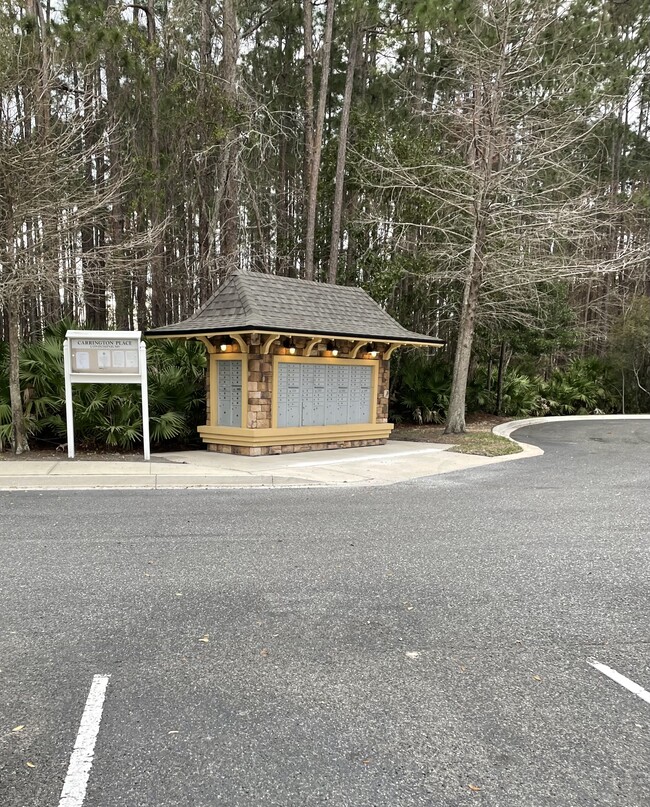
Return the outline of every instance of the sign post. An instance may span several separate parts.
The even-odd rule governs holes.
[[[68,458],[75,458],[74,428],[72,402],[72,383],[135,383],[141,385],[144,457],[147,462],[150,458],[150,446],[146,348],[141,338],[141,331],[67,331],[64,343],[64,362],[68,448]]]

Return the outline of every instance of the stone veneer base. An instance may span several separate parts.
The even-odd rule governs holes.
[[[210,443],[206,446],[208,451],[220,453],[247,456],[260,456],[286,454],[314,451],[373,446],[386,444],[387,439],[376,439],[378,440],[345,441],[269,446],[238,446]]]

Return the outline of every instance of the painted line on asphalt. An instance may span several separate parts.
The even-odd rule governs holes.
[[[610,667],[590,657],[586,659],[588,664],[637,696],[646,702],[650,704],[650,693],[642,687]]]
[[[393,459],[409,456],[415,456],[434,453],[440,453],[446,450],[446,445],[445,448],[433,448],[414,451],[409,451],[397,452],[380,456],[373,456],[347,457],[339,459],[331,460],[311,461],[287,464],[286,468],[290,470],[294,468],[322,466],[364,461],[372,463],[384,463]]]
[[[95,745],[99,730],[106,691],[109,679],[109,675],[95,675],[93,679],[83,712],[74,748],[70,760],[59,803],[59,807],[81,807],[84,801],[88,781],[93,760]]]

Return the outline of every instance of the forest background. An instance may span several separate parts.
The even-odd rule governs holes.
[[[446,339],[446,348],[430,356],[402,351],[393,359],[392,416],[399,421],[444,422],[451,432],[464,430],[466,412],[481,411],[511,415],[649,411],[650,405],[650,0],[406,0],[398,2],[347,0],[141,0],[0,0],[0,447],[26,451],[30,437],[62,442],[65,432],[61,343],[65,327],[144,329],[188,317],[235,268],[363,287],[405,326]],[[152,432],[155,443],[189,439],[201,417],[205,360],[201,345],[161,343],[150,347]],[[137,400],[132,388],[95,387],[77,389],[75,417],[87,443],[129,447],[141,437]]]

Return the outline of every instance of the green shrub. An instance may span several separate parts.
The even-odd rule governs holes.
[[[449,401],[451,378],[449,367],[434,359],[430,359],[419,353],[403,356],[395,369],[395,376],[393,380],[393,394],[391,398],[391,418],[397,422],[442,423]]]
[[[557,415],[605,413],[615,411],[617,407],[616,395],[607,376],[607,372],[602,362],[597,359],[576,359],[564,368],[554,371],[548,381],[539,383],[542,397],[540,414]]]
[[[196,427],[205,421],[205,381],[206,359],[204,347],[199,342],[179,340],[156,340],[147,346],[150,426],[152,444],[162,448],[180,440],[185,444],[197,441]],[[74,327],[73,323],[60,323],[46,332],[42,341],[23,346],[20,359],[20,375],[28,435],[45,443],[59,443],[65,441],[66,432],[63,357],[63,341],[66,329]],[[142,441],[141,395],[139,385],[106,384],[74,384],[73,390],[75,434],[78,445],[90,448],[107,447],[123,450],[135,447]],[[0,344],[0,450],[7,448],[11,437],[11,414],[9,399],[7,346]]]
[[[517,367],[509,367],[504,374],[501,401],[501,414],[507,417],[606,413],[619,411],[618,393],[610,378],[606,365],[598,359],[576,359],[565,367],[554,371],[548,380],[521,372]],[[395,372],[391,415],[397,422],[440,423],[444,421],[450,390],[450,369],[436,360],[429,360],[417,354],[402,360]],[[496,412],[498,369],[494,366],[488,389],[487,369],[480,367],[467,387],[467,411],[472,412]]]
[[[503,379],[501,405],[501,414],[506,416],[521,417],[537,413],[540,406],[540,398],[539,379],[530,377],[516,369],[510,368],[504,373]],[[488,392],[487,377],[487,370],[479,371],[473,381],[468,387],[468,410],[473,411],[495,412],[497,400],[498,370],[495,366],[492,370],[491,384]]]

